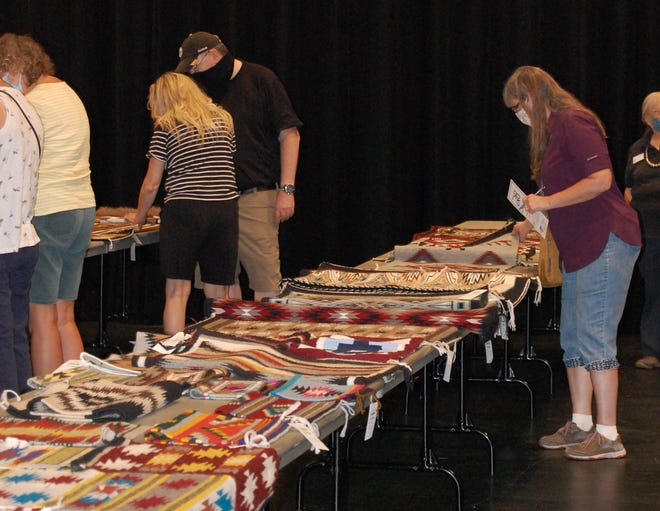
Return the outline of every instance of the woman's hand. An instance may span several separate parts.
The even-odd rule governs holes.
[[[546,211],[549,207],[549,202],[548,197],[534,194],[526,195],[523,200],[523,204],[528,212],[532,214],[541,211]]]
[[[145,222],[145,218],[141,218],[140,215],[139,216],[137,212],[129,212],[124,216],[124,220],[132,224],[137,224],[140,228]]]
[[[514,226],[512,230],[512,234],[517,235],[520,241],[523,241],[526,237],[532,228],[532,224],[526,220],[522,222],[517,222]]]

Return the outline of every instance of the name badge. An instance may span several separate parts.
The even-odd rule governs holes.
[[[632,163],[635,164],[639,162],[644,159],[644,153],[640,153],[632,157]]]

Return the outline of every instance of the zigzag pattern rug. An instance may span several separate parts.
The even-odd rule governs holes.
[[[430,309],[398,309],[370,307],[366,308],[347,308],[327,306],[307,306],[285,305],[269,302],[254,302],[238,300],[213,300],[210,305],[210,309],[216,317],[247,321],[276,321],[309,322],[340,324],[370,324],[424,326],[452,326],[481,334],[484,324],[495,324],[498,309],[494,306],[462,311],[438,311]]]
[[[140,444],[130,444],[89,451],[95,455],[90,457],[87,449],[49,446],[7,447],[4,442],[0,446],[0,458],[3,467],[0,471],[0,509],[25,510],[29,509],[106,510],[181,510],[254,511],[259,510],[272,493],[278,466],[278,454],[271,448],[248,449],[244,448],[233,449],[187,446],[183,447]],[[86,462],[84,468],[78,463],[82,452]],[[69,466],[78,467],[73,472]]]
[[[419,326],[395,324],[328,323],[305,321],[238,320],[225,318],[221,316],[215,316],[198,324],[198,328],[234,336],[264,336],[273,338],[280,337],[285,338],[295,335],[299,332],[306,332],[315,337],[325,336],[334,334],[367,338],[396,338],[421,337],[431,342],[451,342],[455,337],[456,329],[448,326]]]
[[[366,270],[355,268],[336,267],[316,270],[302,277],[282,279],[281,286],[283,290],[289,289],[304,291],[315,291],[331,293],[344,293],[380,295],[386,296],[395,295],[419,295],[424,296],[462,293],[487,288],[489,282],[498,270],[477,272],[461,272],[453,270],[446,266],[437,271],[422,270],[418,271],[406,271]]]
[[[13,469],[0,471],[0,507],[4,509],[24,510],[33,509],[50,509],[116,511],[257,511],[261,503],[245,501],[245,505],[241,505],[234,478],[226,475],[212,476],[204,474],[155,474],[135,472],[117,472],[105,473],[94,470],[72,472],[67,468],[52,468],[25,465]],[[251,485],[255,475],[251,474]]]

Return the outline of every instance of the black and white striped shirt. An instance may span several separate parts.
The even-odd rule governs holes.
[[[222,121],[218,120],[217,129],[206,131],[203,141],[199,140],[196,128],[179,125],[180,134],[178,140],[174,131],[167,132],[159,128],[154,129],[147,155],[164,162],[166,167],[165,190],[165,202],[176,199],[183,199],[205,201],[223,201],[238,198],[235,176],[233,155],[236,149],[235,137],[229,134]]]

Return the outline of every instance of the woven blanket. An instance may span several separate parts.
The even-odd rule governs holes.
[[[44,509],[136,511],[223,511],[232,510],[257,511],[262,503],[257,501],[241,503],[244,497],[239,495],[235,480],[227,475],[211,476],[204,474],[158,474],[135,472],[113,472],[105,473],[94,470],[72,472],[67,468],[38,467],[26,465],[0,472],[0,508],[17,510]],[[256,475],[250,474],[250,479],[246,480],[245,487],[250,488]]]
[[[508,233],[494,239],[489,239],[497,230],[471,229],[464,229],[452,227],[433,233],[418,237],[406,245],[395,245],[394,250],[394,258],[398,260],[421,262],[440,262],[470,264],[502,266],[509,267],[517,263],[518,246],[519,242],[518,237],[512,234]]]
[[[200,383],[188,390],[188,395],[194,399],[227,400],[233,401],[242,400],[256,394],[258,395],[266,386],[265,382],[261,381],[247,380],[238,380],[215,377],[204,382]]]
[[[7,417],[0,417],[0,439],[13,438],[26,441],[36,446],[41,444],[85,447],[102,445],[124,435],[138,426],[127,423],[109,423],[102,426],[97,424],[73,424],[47,419],[29,420]]]
[[[292,401],[275,395],[265,395],[240,403],[224,403],[219,405],[214,412],[229,417],[256,418],[278,418],[287,413],[291,413]],[[311,401],[307,402],[300,402],[293,413],[297,416],[307,419],[310,423],[319,420],[335,410],[338,407],[336,401]]]
[[[446,266],[436,271],[417,270],[411,271],[396,271],[366,270],[355,268],[338,267],[315,270],[307,275],[300,277],[283,279],[281,283],[283,291],[287,289],[341,294],[342,293],[380,295],[386,296],[395,295],[444,295],[462,293],[479,289],[486,289],[490,280],[497,270],[490,272],[466,272],[456,271]]]
[[[288,287],[276,296],[267,298],[267,302],[302,307],[326,306],[351,309],[364,309],[373,308],[394,310],[395,309],[427,309],[447,311],[458,311],[485,307],[488,300],[488,290],[481,289],[465,293],[437,296],[414,296],[410,295],[400,296],[393,295],[385,296],[345,293],[337,294],[307,291],[297,291]],[[213,313],[213,303],[209,303],[209,315]]]
[[[413,242],[426,238],[432,240],[436,243],[444,243],[451,248],[459,248],[468,243],[477,243],[479,240],[492,235],[495,229],[474,229],[448,226],[432,225],[427,230],[413,234],[412,241]],[[519,265],[527,265],[536,266],[538,263],[538,252],[540,241],[540,235],[533,229],[522,242],[519,242],[516,263]],[[435,261],[417,261],[420,262],[437,262]]]
[[[249,435],[260,435],[270,442],[275,440],[287,431],[289,427],[287,423],[276,418],[253,418],[231,417],[215,413],[204,413],[190,409],[184,411],[171,419],[146,430],[144,434],[145,443],[184,445],[223,446],[231,447],[249,445]]]
[[[339,324],[370,324],[428,326],[451,326],[478,333],[482,333],[485,323],[490,328],[496,321],[497,308],[493,306],[461,311],[439,311],[424,308],[418,309],[379,308],[375,307],[363,308],[348,308],[325,306],[308,306],[285,305],[269,302],[252,302],[237,300],[216,300],[211,303],[211,310],[218,317],[249,321],[314,321]],[[520,279],[521,284],[525,281]]]
[[[271,394],[293,401],[333,401],[345,398],[349,396],[357,393],[365,387],[363,384],[344,385],[340,385],[328,383],[314,378],[300,375],[296,375],[287,382],[271,391]]]
[[[253,510],[258,509],[272,494],[278,470],[278,456],[276,450],[269,448],[247,448],[243,447],[233,448],[218,447],[141,444],[131,444],[123,446],[105,449],[93,459],[86,462],[86,468],[106,472],[150,473],[169,474],[201,474],[230,476],[235,482],[235,509]]]
[[[10,401],[7,411],[13,416],[23,418],[36,418],[45,417],[74,422],[97,422],[120,421],[129,422],[137,417],[151,412],[177,399],[183,392],[184,386],[176,382],[165,381],[143,386],[121,384],[107,379],[100,379],[95,381],[85,382],[78,386],[70,387],[64,382],[52,385],[45,391],[28,401]]]
[[[221,316],[216,316],[198,324],[201,329],[237,336],[247,336],[254,335],[272,337],[288,337],[304,331],[313,336],[321,336],[334,334],[368,338],[422,337],[433,342],[454,340],[456,331],[454,328],[439,326],[419,326],[396,324],[327,323],[304,321],[260,321],[254,320],[246,321],[242,320],[228,319]]]
[[[92,450],[79,448],[46,446],[8,447],[6,442],[0,442],[0,478],[0,509],[50,509],[155,510],[231,510],[254,511],[260,509],[272,492],[277,473],[278,459],[277,452],[269,448],[209,448],[205,447],[134,444]],[[83,457],[86,461],[83,467],[79,462]]]
[[[91,240],[96,241],[108,240],[113,241],[131,237],[135,233],[160,229],[160,217],[159,219],[160,208],[151,208],[148,213],[146,222],[142,227],[128,222],[123,218],[127,213],[136,211],[135,209],[127,208],[112,208],[102,207],[97,210],[94,224],[92,228],[91,236]]]
[[[67,494],[75,491],[81,487],[93,486],[103,475],[93,470],[84,471],[73,474],[68,468],[48,467],[38,467],[25,464],[0,471],[0,509],[24,510],[41,509],[52,506],[57,506],[58,502]]]
[[[233,378],[244,380],[288,379],[297,374],[303,374],[329,378],[332,383],[364,383],[369,380],[381,378],[397,369],[397,363],[393,355],[373,354],[341,354],[313,348],[309,341],[310,337],[305,331],[285,338],[271,338],[260,336],[233,336],[198,328],[193,339],[188,341],[188,350],[180,350],[175,354],[150,353],[133,356],[133,365],[140,367],[150,367],[154,365],[167,368],[225,368]],[[409,340],[408,347],[401,352],[401,356],[411,353],[423,342],[423,337]]]
[[[19,467],[27,465],[48,466],[63,466],[68,464],[79,458],[84,449],[80,447],[45,445],[34,445],[15,439],[5,439],[0,442],[0,467],[4,468]]]

